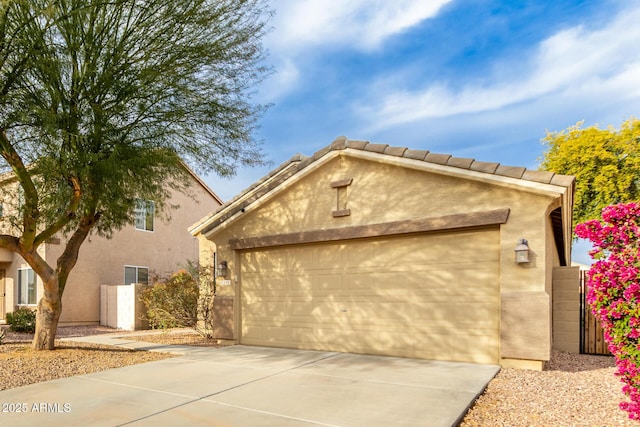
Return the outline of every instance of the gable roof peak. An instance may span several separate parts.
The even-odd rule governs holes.
[[[243,212],[251,205],[292,177],[325,156],[335,151],[350,150],[362,151],[378,156],[387,156],[396,160],[403,158],[413,162],[420,161],[442,167],[468,171],[492,176],[496,179],[516,179],[523,183],[529,182],[569,188],[571,193],[575,184],[575,176],[561,175],[548,171],[528,170],[523,167],[507,166],[494,162],[477,161],[472,158],[455,157],[450,154],[434,153],[427,150],[416,150],[384,144],[374,143],[364,140],[352,140],[344,136],[338,136],[333,142],[317,151],[311,156],[296,154],[288,160],[220,207],[209,218],[205,218],[189,230],[194,234],[201,232],[206,233],[224,222],[239,212]]]

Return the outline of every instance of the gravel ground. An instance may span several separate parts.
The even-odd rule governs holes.
[[[625,412],[618,408],[618,403],[625,398],[621,391],[622,383],[615,375],[614,359],[609,356],[578,355],[560,352],[553,352],[551,360],[544,371],[502,369],[492,381],[467,414],[461,424],[462,427],[490,426],[520,427],[549,426],[561,427],[566,426],[584,427],[633,426],[638,427],[640,423],[630,420]]]
[[[20,334],[7,331],[4,342],[0,347],[0,390],[4,390],[44,381],[101,371],[109,369],[164,359],[174,356],[166,353],[135,351],[109,346],[74,342],[56,341],[56,351],[32,351],[30,346],[33,335],[29,334]],[[113,333],[114,329],[102,327],[60,327],[57,334],[57,338],[83,336],[104,333]]]
[[[621,391],[622,384],[615,375],[614,361],[612,357],[568,354],[561,352],[552,352],[552,359],[544,371],[502,369],[491,382],[463,419],[460,427],[493,426],[516,427],[579,427],[640,426],[640,423],[629,420],[625,412],[619,409],[618,404],[624,397]],[[29,349],[30,335],[7,333],[4,345],[0,345],[0,390],[6,389],[43,381],[167,358],[172,356],[156,352],[130,351],[118,348],[73,342],[58,341],[58,350],[51,352],[34,352]],[[63,327],[58,330],[58,338],[111,333],[118,336],[125,335],[130,339],[161,343],[216,346],[187,330],[150,334],[116,331],[110,328],[90,326],[86,327]]]

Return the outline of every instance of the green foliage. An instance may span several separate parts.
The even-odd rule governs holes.
[[[188,193],[189,181],[185,163],[197,171],[232,175],[240,165],[262,165],[260,145],[253,135],[257,121],[266,107],[252,102],[252,89],[271,71],[264,66],[265,51],[261,42],[272,14],[265,0],[13,0],[0,2],[0,155],[7,165],[0,172],[11,171],[20,187],[21,200],[19,212],[2,218],[0,226],[11,225],[12,231],[0,235],[0,246],[20,254],[42,280],[46,297],[56,295],[47,307],[58,307],[70,271],[75,266],[81,245],[92,233],[107,237],[126,224],[134,221],[136,199],[153,200],[159,214],[168,215],[168,195],[171,188]],[[68,238],[56,265],[47,265],[36,250],[51,237],[62,234]],[[49,315],[42,321],[50,324],[49,338],[56,334]]]
[[[632,118],[623,123],[618,131],[611,127],[601,130],[596,126],[582,128],[582,122],[559,132],[548,132],[543,141],[547,147],[540,169],[577,176],[574,209],[574,223],[580,223],[592,219],[599,218],[603,208],[609,205],[640,200],[640,120]]]
[[[35,333],[36,319],[36,312],[28,308],[20,307],[13,312],[6,314],[6,318],[7,324],[9,324],[12,331],[16,332],[31,333]]]
[[[201,171],[232,175],[239,164],[261,164],[261,153],[252,133],[264,108],[250,103],[251,88],[269,72],[262,64],[264,52],[260,42],[271,14],[263,0],[117,0],[113,1],[93,0],[62,2],[47,0],[2,2],[0,17],[0,67],[5,92],[0,92],[0,129],[6,132],[7,142],[27,164],[36,165],[33,189],[25,177],[25,210],[32,209],[42,225],[50,226],[67,213],[73,191],[69,178],[77,178],[83,193],[76,212],[98,213],[95,229],[105,235],[131,221],[135,198],[154,200],[160,208],[167,195],[165,183],[183,187],[186,183],[180,158]],[[66,224],[70,231],[77,219]],[[11,168],[19,167],[8,160]]]
[[[177,327],[195,327],[198,320],[198,286],[194,277],[182,269],[163,282],[157,283],[141,292],[140,298],[147,308],[147,318],[151,327],[155,329],[167,329]]]

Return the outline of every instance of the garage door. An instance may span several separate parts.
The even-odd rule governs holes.
[[[241,251],[241,342],[245,344],[474,362],[481,363],[495,363],[499,360],[499,229],[488,229],[373,239],[367,239]]]

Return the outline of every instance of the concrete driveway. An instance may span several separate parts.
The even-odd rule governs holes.
[[[162,346],[96,336],[76,340],[92,341],[162,351],[168,350],[180,353],[181,357],[41,383],[0,392],[0,425],[29,426],[41,424],[51,426],[109,426],[122,425],[145,426],[349,426],[449,426],[457,424],[468,408],[500,369],[495,365],[481,365],[326,352],[240,346],[217,349],[180,346]],[[21,413],[12,412],[19,407],[27,410]]]

